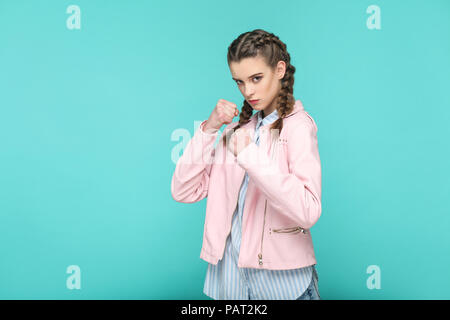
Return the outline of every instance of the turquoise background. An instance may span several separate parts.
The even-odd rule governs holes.
[[[243,99],[229,71],[226,61],[227,46],[240,34],[260,27],[278,35],[286,44],[296,70],[294,93],[317,122],[322,171],[322,216],[312,230],[322,299],[450,299],[449,169],[450,71],[450,0],[416,1],[235,1],[8,1],[0,0],[0,299],[210,299],[202,293],[207,263],[200,259],[206,199],[194,204],[177,203],[171,198],[170,184],[175,165],[171,153],[185,141],[171,138],[176,129],[193,135],[195,122],[205,120],[221,97],[242,106]],[[72,264],[81,268],[81,290],[71,290],[66,287],[66,269]],[[68,30],[66,8],[73,3],[81,8],[81,30]],[[374,3],[381,8],[381,30],[368,30],[366,8]],[[368,266],[377,265],[381,270],[381,289],[367,289]]]

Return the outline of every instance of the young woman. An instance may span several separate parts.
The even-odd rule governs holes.
[[[310,229],[321,216],[321,166],[318,148],[316,123],[304,109],[301,101],[293,99],[293,91],[295,67],[291,65],[286,46],[277,36],[260,29],[241,34],[228,48],[228,63],[232,76],[244,98],[240,114],[235,104],[222,99],[218,101],[208,119],[202,122],[177,163],[171,184],[172,197],[178,202],[191,203],[207,198],[203,242],[200,258],[209,262],[203,292],[214,299],[320,299],[315,256]],[[214,146],[219,130],[223,124],[227,125],[221,136],[221,142]],[[239,113],[239,122],[232,121]]]

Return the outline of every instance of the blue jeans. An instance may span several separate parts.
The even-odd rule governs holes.
[[[318,286],[318,277],[316,269],[314,268],[312,278],[310,283],[308,287],[302,295],[295,300],[320,300],[320,296]]]

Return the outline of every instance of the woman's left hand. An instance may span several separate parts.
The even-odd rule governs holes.
[[[246,147],[253,141],[253,136],[252,138],[251,130],[246,128],[240,128],[232,134],[230,138],[230,141],[228,145],[228,149],[236,156]]]

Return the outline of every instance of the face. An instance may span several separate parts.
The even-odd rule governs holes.
[[[249,58],[242,59],[239,63],[233,62],[229,65],[233,80],[235,80],[238,87],[244,97],[254,110],[263,110],[264,116],[269,114],[276,109],[276,99],[281,89],[281,80],[284,76],[286,67],[285,61],[279,61],[274,71],[265,63],[264,58],[258,56]],[[256,103],[249,100],[258,100]]]

